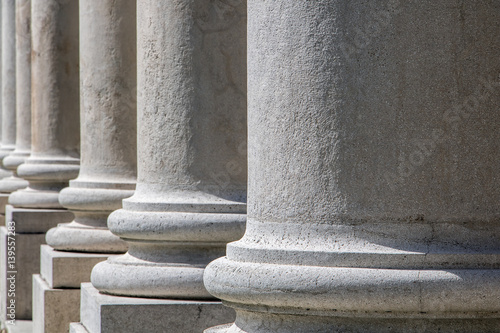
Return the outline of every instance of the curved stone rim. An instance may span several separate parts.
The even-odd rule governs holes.
[[[93,228],[75,227],[69,224],[61,224],[56,227],[49,230],[46,234],[46,243],[57,250],[64,251],[73,251],[91,253],[109,253],[116,254],[125,253],[128,248],[127,243],[111,233],[108,229],[91,227]]]
[[[112,295],[134,297],[157,298],[184,299],[215,300],[216,298],[208,293],[203,284],[203,275],[204,267],[199,267],[187,265],[171,265],[159,266],[157,265],[149,266],[145,263],[144,265],[124,265],[113,262],[112,257],[105,261],[94,266],[91,275],[91,281],[94,287],[103,293]]]
[[[62,206],[69,209],[84,211],[87,210],[92,210],[107,211],[110,213],[113,211],[121,208],[122,200],[133,195],[134,191],[133,189],[114,189],[82,187],[73,187],[71,182],[69,187],[67,187],[61,190],[59,194],[59,201]]]
[[[500,270],[459,269],[451,270],[417,270],[324,267],[238,262],[224,257],[214,261],[207,266],[204,278],[205,286],[210,293],[234,307],[252,311],[263,311],[281,313],[300,314],[337,315],[342,312],[349,313],[355,312],[373,315],[403,313],[406,318],[411,313],[436,318],[456,315],[461,318],[468,312],[473,316],[489,314],[494,317],[500,317]]]

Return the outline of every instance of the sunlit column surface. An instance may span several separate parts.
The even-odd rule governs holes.
[[[237,319],[233,325],[211,329],[205,332],[434,332],[495,332],[500,326],[500,172],[498,158],[500,150],[499,112],[500,86],[498,53],[500,49],[500,2],[426,1],[384,1],[366,2],[329,0],[248,1],[248,87],[249,157],[248,221],[246,235],[239,241],[228,245],[227,256],[208,265],[205,272],[205,284],[209,292],[237,310]]]
[[[80,0],[80,50],[81,153],[80,172],[77,179],[70,181],[70,186],[61,191],[59,201],[65,207],[72,210],[76,218],[71,224],[58,226],[47,233],[47,241],[53,248],[61,250],[92,252],[115,252],[122,253],[127,250],[126,243],[109,231],[106,226],[108,215],[114,210],[121,208],[121,201],[134,193],[136,177],[136,66],[136,7],[135,0]]]
[[[226,243],[239,238],[243,235],[246,214],[246,3],[238,0],[227,1],[183,0],[163,1],[138,1],[137,23],[138,39],[137,61],[138,71],[138,179],[136,192],[131,198],[123,200],[123,208],[112,213],[107,221],[110,230],[127,241],[129,249],[126,255],[112,258],[94,267],[91,279],[94,286],[101,291],[109,294],[165,298],[200,299],[212,298],[203,287],[202,277],[204,268],[210,261],[224,254]]]

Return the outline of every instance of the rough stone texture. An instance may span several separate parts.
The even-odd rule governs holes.
[[[32,0],[32,122],[32,148],[30,157],[18,167],[18,175],[29,181],[29,187],[12,193],[8,202],[17,207],[34,208],[62,208],[58,200],[58,194],[61,189],[68,185],[68,181],[78,175],[79,149],[79,40],[78,1],[56,0]]]
[[[16,95],[15,101],[16,129],[15,149],[2,160],[3,166],[7,169],[12,171],[13,175],[0,181],[0,192],[9,193],[28,186],[28,182],[18,177],[16,171],[18,166],[23,163],[30,153],[31,143],[31,0],[16,0],[15,7],[15,14],[16,36],[15,40],[16,48],[16,87],[15,91]]]
[[[32,318],[32,304],[31,300],[32,296],[31,279],[31,275],[37,272],[40,264],[39,249],[40,244],[44,243],[44,234],[24,234],[16,233],[14,244],[9,236],[6,227],[0,227],[0,247],[2,250],[2,255],[0,259],[0,291],[1,321],[9,320],[14,318],[28,320]],[[8,248],[12,249],[13,244],[15,247],[15,265],[12,270],[8,263]],[[15,303],[15,307],[7,308],[12,304],[11,299]]]
[[[202,278],[204,267],[212,260],[224,254],[226,242],[242,237],[246,216],[246,21],[246,3],[241,1],[180,1],[156,1],[138,2],[138,51],[138,183],[134,196],[123,201],[123,208],[112,213],[107,221],[110,230],[127,241],[130,249],[125,256],[112,257],[94,268],[91,278],[93,285],[103,292],[117,295],[185,299],[212,299],[203,286]]]
[[[69,329],[69,323],[79,321],[80,289],[51,289],[40,275],[33,275],[33,333],[67,333]]]
[[[248,15],[249,201],[247,230],[243,240],[228,245],[227,256],[210,264],[205,270],[205,284],[209,292],[241,310],[234,325],[213,332],[486,332],[498,332],[500,301],[500,181],[497,156],[500,149],[499,114],[500,86],[498,52],[500,48],[500,2],[422,1],[363,2],[328,0],[267,1],[249,1]],[[376,20],[383,31],[377,34],[372,31],[347,54],[345,48],[365,25]]]
[[[100,294],[90,283],[83,283],[81,290],[81,322],[88,333],[135,333],[139,332],[158,333],[200,333],[206,328],[222,322],[234,320],[235,315],[233,310],[224,306],[220,302],[209,301],[170,300],[120,297]]]
[[[71,181],[69,187],[62,190],[59,197],[61,205],[75,212],[75,220],[71,224],[61,225],[47,233],[47,243],[58,250],[104,253],[122,253],[127,251],[127,244],[107,229],[107,217],[113,211],[120,208],[122,199],[130,197],[135,189],[136,173],[136,44],[136,0],[80,0],[80,35],[81,149],[80,173],[77,179]]]
[[[50,288],[80,288],[81,282],[90,282],[90,276],[92,268],[98,263],[107,259],[109,255],[103,254],[80,253],[57,251],[47,245],[41,245],[41,266],[40,274]]]
[[[7,265],[7,231],[6,227],[1,227],[0,247],[1,251],[0,264],[0,321],[4,321],[6,317],[6,307],[11,297],[8,296],[7,279],[8,271],[15,271],[16,291],[15,299],[16,305],[16,319],[31,319],[32,311],[32,296],[31,292],[32,284],[31,275],[39,272],[40,268],[40,245],[45,243],[45,232],[59,223],[71,221],[73,214],[67,211],[35,209],[25,209],[17,208],[7,205],[6,210],[6,216],[7,226],[12,226],[8,221],[15,221],[15,269],[10,269]]]
[[[16,34],[15,13],[15,0],[6,0],[1,2],[2,11],[1,12],[1,39],[2,47],[1,51],[2,67],[1,97],[2,111],[2,124],[0,154],[0,161],[13,151],[15,144],[16,130],[16,47],[15,38]],[[13,174],[2,166],[0,168],[0,178],[4,178]]]

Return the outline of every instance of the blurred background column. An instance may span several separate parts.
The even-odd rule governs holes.
[[[82,309],[93,304],[95,311],[82,312],[81,322],[88,332],[98,332],[98,327],[107,326],[113,331],[184,332],[199,332],[213,323],[221,323],[234,316],[233,310],[224,307],[205,291],[202,279],[204,267],[212,260],[224,254],[226,243],[242,237],[246,218],[246,3],[242,1],[162,1],[138,2],[137,12],[138,120],[138,174],[137,189],[131,198],[123,200],[123,208],[112,213],[108,220],[108,226],[112,232],[127,241],[129,249],[126,255],[112,257],[94,267],[91,278],[93,286],[82,284]],[[125,296],[120,299],[98,293]],[[133,320],[124,317],[124,308]],[[116,306],[107,307],[112,298]],[[112,321],[112,316],[119,316],[120,320]],[[101,306],[106,306],[107,311],[101,311]]]
[[[32,62],[32,119],[31,154],[17,169],[18,176],[30,182],[28,187],[14,192],[9,197],[10,206],[6,207],[6,220],[7,228],[14,227],[16,232],[16,259],[14,265],[16,273],[16,320],[32,319],[32,274],[38,273],[40,268],[40,245],[45,243],[45,232],[59,223],[71,221],[75,216],[60,205],[58,200],[59,190],[68,185],[68,181],[78,175],[79,165],[79,121],[78,14],[78,1],[56,0],[32,0],[31,4]],[[6,295],[2,294],[1,304],[8,304],[9,300]],[[11,265],[7,257],[7,266],[2,265],[2,269]],[[7,235],[1,239],[9,240]]]
[[[106,259],[110,253],[124,253],[127,249],[126,243],[107,229],[107,217],[114,210],[121,208],[121,201],[134,193],[136,177],[136,42],[136,0],[80,0],[80,105],[81,159],[79,177],[70,181],[70,186],[62,190],[59,196],[59,202],[75,214],[75,218],[71,223],[59,225],[48,231],[46,238],[48,246],[42,246],[41,276],[35,278],[35,298],[41,303],[36,305],[44,308],[46,312],[37,312],[38,316],[34,320],[34,326],[44,327],[44,332],[67,332],[70,322],[79,322],[79,297],[76,301],[71,295],[81,295],[79,290],[81,282],[90,282],[90,273],[95,264]],[[53,319],[55,314],[65,314],[58,322]],[[53,297],[54,293],[58,295],[57,301]],[[58,265],[66,268],[58,270]]]

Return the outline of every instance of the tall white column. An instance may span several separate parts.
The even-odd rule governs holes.
[[[16,135],[16,40],[15,5],[15,0],[6,0],[1,2],[2,10],[1,28],[2,58],[2,81],[1,85],[2,105],[2,124],[0,154],[0,161],[14,150]],[[1,165],[0,170],[0,177],[4,178],[11,175],[11,172]]]
[[[110,294],[162,298],[193,299],[211,299],[202,282],[203,270],[210,261],[224,254],[226,243],[242,237],[246,216],[246,6],[244,1],[214,2],[199,0],[180,0],[166,1],[138,1],[137,11],[138,53],[138,179],[136,192],[131,198],[123,200],[123,208],[112,213],[108,220],[108,226],[112,232],[127,241],[129,249],[126,255],[113,257],[95,266],[91,278],[93,285],[102,292]]]
[[[500,2],[420,1],[393,1],[388,4],[331,0],[265,1],[249,1],[248,16],[249,195],[247,232],[240,241],[228,245],[227,256],[207,265],[204,282],[209,292],[237,310],[237,321],[232,325],[212,329],[205,332],[299,333],[298,332],[493,332],[500,328],[500,211],[499,130],[500,64],[496,50],[500,50]],[[360,31],[365,34],[363,43],[352,41]]]
[[[79,76],[78,59],[79,55],[78,30],[78,1],[54,0],[32,0],[32,135],[31,156],[16,169],[19,176],[29,181],[29,187],[12,193],[8,202],[16,207],[35,208],[62,208],[58,200],[59,191],[68,184],[69,179],[77,178],[79,167]]]
[[[136,0],[122,0],[118,1],[104,0],[80,0],[80,51],[81,153],[80,172],[78,178],[70,182],[70,186],[61,191],[59,200],[62,205],[75,213],[75,219],[71,224],[62,225],[47,232],[47,243],[57,250],[111,253],[122,253],[127,251],[126,243],[107,229],[107,217],[111,212],[120,208],[122,199],[130,197],[135,189],[136,175],[136,57]]]
[[[21,178],[17,177],[17,167],[24,162],[27,157],[29,157],[31,145],[31,0],[16,0],[16,103],[16,142],[14,151],[4,158],[2,162],[5,167],[13,172],[13,176],[0,180],[0,192],[9,193],[28,186],[28,182]]]

